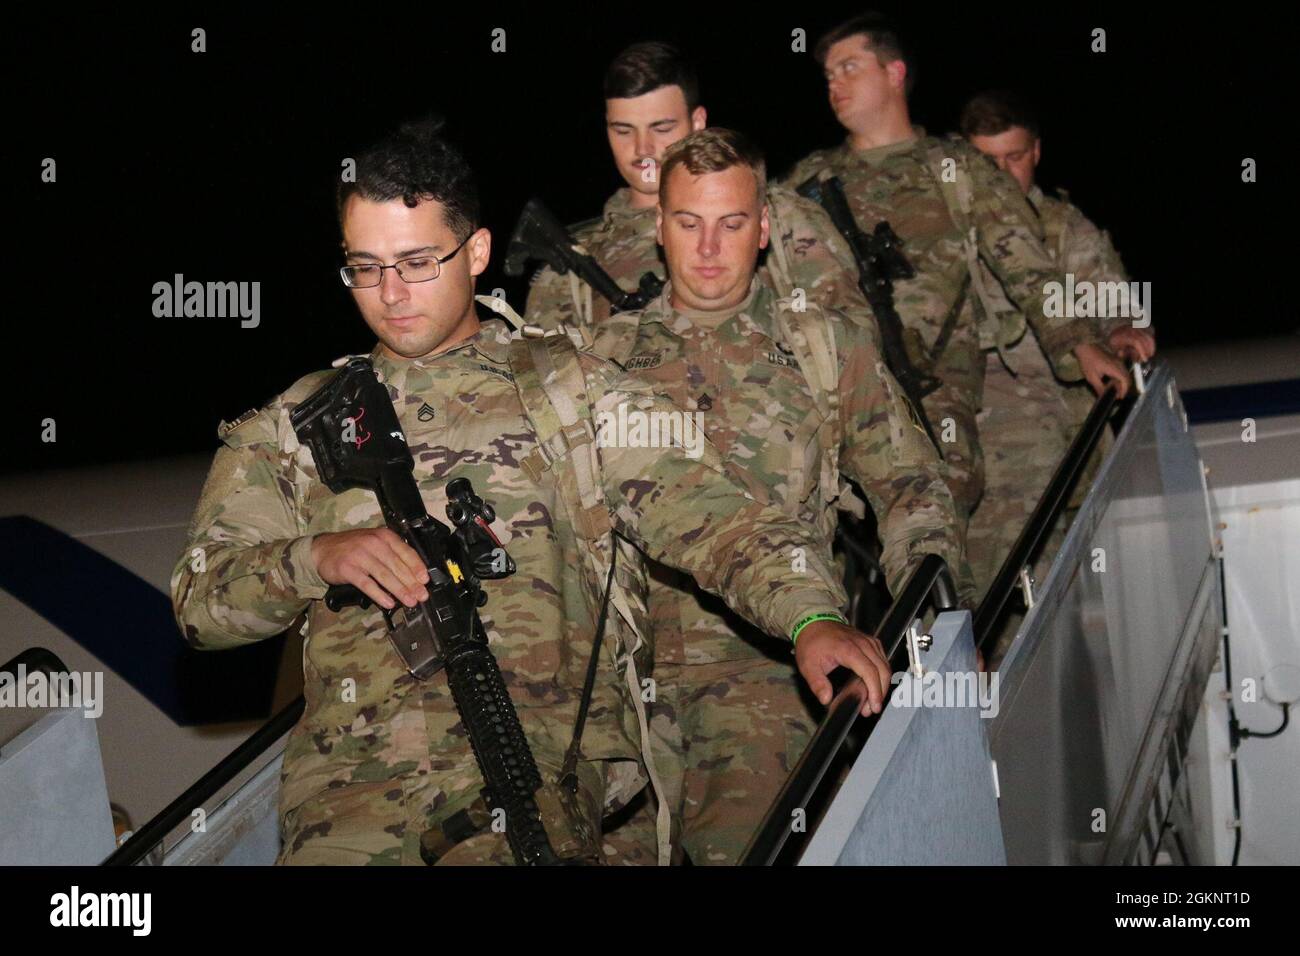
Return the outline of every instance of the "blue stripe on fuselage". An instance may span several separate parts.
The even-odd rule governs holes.
[[[136,574],[65,533],[28,516],[0,517],[0,587],[96,656],[179,725],[194,725],[256,719],[269,714],[284,636],[243,648],[217,652],[195,650],[184,641],[175,622],[169,597]]]

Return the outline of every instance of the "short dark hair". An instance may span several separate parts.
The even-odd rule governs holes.
[[[688,111],[699,105],[699,86],[697,72],[683,51],[673,44],[657,41],[643,41],[628,46],[614,57],[607,68],[604,78],[604,95],[606,99],[638,97],[665,86],[677,86],[682,90]]]
[[[1040,124],[1035,110],[1030,102],[1020,94],[1009,90],[989,90],[978,93],[966,103],[961,112],[959,124],[962,135],[968,139],[973,136],[991,136],[1000,134],[1016,126],[1023,127],[1036,139],[1040,134]]]
[[[670,174],[677,166],[684,166],[689,173],[696,176],[723,171],[739,165],[746,166],[755,175],[758,202],[760,206],[766,203],[766,173],[763,153],[755,143],[739,132],[721,127],[710,127],[691,133],[666,149],[660,171],[659,196],[663,200]]]
[[[385,202],[400,198],[408,208],[415,208],[422,201],[434,200],[442,205],[445,224],[460,239],[466,238],[478,227],[480,212],[477,186],[474,174],[463,154],[443,133],[444,119],[433,116],[404,123],[357,156],[355,182],[339,182],[337,189],[337,211],[341,227],[347,202],[354,195],[370,201]]]
[[[830,47],[842,40],[859,34],[865,38],[868,48],[875,54],[882,66],[900,59],[906,67],[904,92],[909,95],[915,83],[916,63],[910,48],[904,43],[895,24],[883,14],[875,11],[868,11],[847,20],[823,34],[814,45],[814,56],[818,64],[824,66]]]

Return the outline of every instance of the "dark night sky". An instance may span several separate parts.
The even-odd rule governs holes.
[[[436,110],[447,115],[479,174],[486,222],[497,238],[496,259],[479,290],[502,286],[521,308],[523,284],[499,272],[505,241],[522,202],[537,193],[566,221],[594,216],[618,182],[604,142],[600,79],[609,56],[636,38],[674,39],[697,56],[711,123],[744,129],[764,145],[776,173],[812,149],[841,139],[812,56],[790,52],[790,29],[804,26],[810,37],[860,8],[819,4],[812,13],[699,16],[701,6],[621,5],[624,11],[554,4],[532,14],[484,3],[482,16],[425,7],[310,8],[303,18],[195,15],[10,20],[4,38],[10,147],[1,161],[20,213],[7,254],[37,270],[9,288],[6,394],[16,435],[0,470],[15,471],[214,449],[216,422],[261,403],[306,372],[372,344],[334,270],[339,262],[331,193],[341,160],[398,119]],[[950,130],[965,96],[992,85],[1020,87],[1037,99],[1046,120],[1041,183],[1063,186],[1092,218],[1110,229],[1134,279],[1153,281],[1155,320],[1162,345],[1221,341],[1228,361],[1234,339],[1296,329],[1298,313],[1284,281],[1298,271],[1276,230],[1295,221],[1278,125],[1291,123],[1294,77],[1284,29],[1261,14],[1211,21],[1077,5],[1069,13],[1047,4],[1019,13],[1003,4],[951,13],[934,4],[901,6],[920,58],[912,115],[932,133]],[[152,285],[178,272],[195,281],[261,281],[261,326],[242,330],[237,319],[154,319]],[[208,31],[208,53],[190,53],[190,29]],[[402,28],[400,9],[430,10],[427,21]],[[45,156],[58,160],[57,184],[38,181]],[[1257,159],[1260,182],[1241,183],[1241,160]],[[1090,53],[1090,31],[1106,28],[1108,52]],[[58,442],[40,442],[40,420],[57,420]],[[507,53],[490,52],[490,32],[507,30]]]

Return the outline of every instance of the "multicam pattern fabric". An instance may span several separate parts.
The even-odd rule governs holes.
[[[219,431],[222,440],[170,587],[185,639],[198,648],[232,647],[267,638],[303,621],[306,711],[286,746],[280,803],[289,853],[342,831],[376,833],[376,826],[349,823],[349,806],[395,839],[374,852],[374,862],[408,862],[420,831],[472,803],[483,785],[443,677],[416,683],[389,644],[378,609],[330,611],[321,599],[327,586],[311,566],[310,543],[313,535],[383,524],[374,494],[357,489],[334,495],[319,481],[310,451],[298,444],[289,413],[331,374],[323,371],[303,378],[251,419]],[[520,464],[537,446],[509,365],[511,332],[501,319],[488,319],[475,338],[441,355],[398,363],[374,352],[375,370],[388,388],[415,459],[415,475],[431,515],[445,515],[445,484],[465,476],[497,512],[493,528],[520,568],[514,576],[486,584],[490,601],[480,614],[543,774],[558,768],[571,734],[598,612],[591,598],[605,583],[579,580],[591,571],[558,492],[554,469],[533,480]],[[721,457],[706,443],[698,458],[677,447],[603,447],[599,451],[605,492],[614,525],[654,558],[687,570],[761,628],[784,634],[805,614],[840,609],[846,596],[815,540],[798,522],[742,493],[726,475]],[[587,761],[637,761],[640,737],[610,648],[603,661],[582,748]],[[670,415],[674,410],[647,386],[593,355],[580,359],[595,409],[608,411],[625,404]],[[795,548],[809,552],[805,572],[792,573],[788,555]],[[589,790],[604,787],[605,774],[582,771]],[[600,808],[603,794],[586,794],[587,806]],[[353,860],[357,851],[344,846],[338,861]]]
[[[914,361],[930,370],[944,384],[922,402],[953,472],[957,505],[968,517],[983,491],[982,456],[975,417],[980,407],[985,367],[982,349],[994,345],[1009,347],[1019,338],[1015,318],[999,325],[998,317],[984,315],[969,287],[971,283],[967,242],[973,229],[976,250],[1020,308],[1021,333],[1025,322],[1032,329],[1057,374],[1069,380],[1081,376],[1071,349],[1096,338],[1087,321],[1045,316],[1043,307],[1047,283],[1061,280],[1061,272],[1044,246],[1041,224],[1012,179],[962,139],[926,137],[919,128],[915,139],[860,152],[845,144],[815,152],[798,163],[784,181],[793,187],[813,176],[839,176],[859,227],[870,231],[878,221],[887,220],[903,241],[903,251],[917,272],[914,278],[895,282],[894,299],[906,332]],[[961,194],[970,196],[969,210],[953,211]]]

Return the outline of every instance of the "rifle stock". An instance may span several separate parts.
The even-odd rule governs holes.
[[[539,261],[563,276],[571,271],[596,292],[607,300],[615,312],[641,310],[663,289],[664,282],[650,271],[642,275],[637,290],[626,292],[593,257],[581,251],[566,229],[539,199],[533,197],[525,204],[508,243],[504,269],[512,277],[523,276],[528,261]]]

